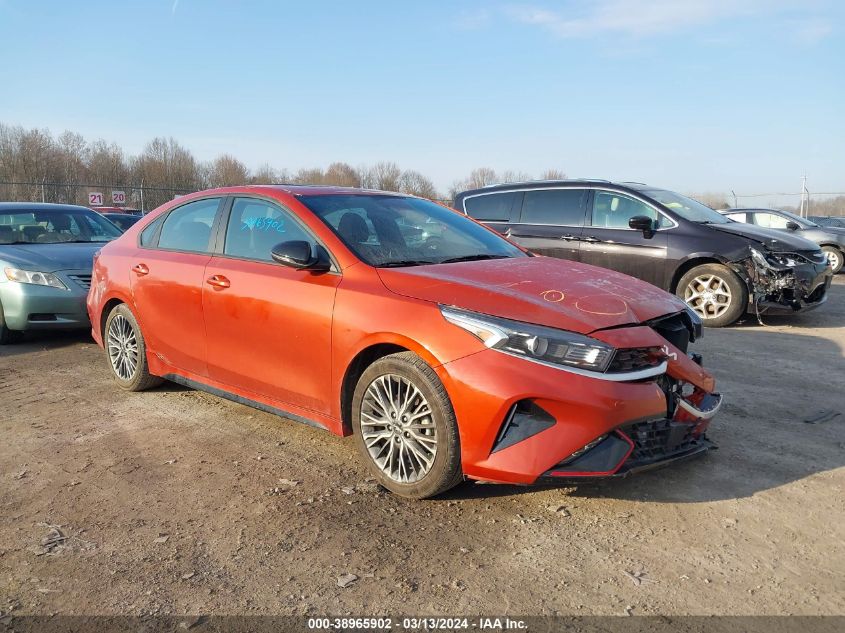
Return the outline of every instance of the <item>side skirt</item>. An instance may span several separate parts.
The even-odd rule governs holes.
[[[189,379],[177,374],[170,373],[162,376],[166,380],[194,389],[201,391],[244,405],[272,414],[323,430],[329,430],[326,426],[318,422],[260,402],[246,398],[222,389],[210,386],[200,382]]]

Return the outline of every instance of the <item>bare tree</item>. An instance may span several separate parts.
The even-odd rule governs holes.
[[[413,170],[405,170],[402,174],[399,180],[399,186],[398,191],[430,199],[437,199],[439,195],[436,189],[431,181],[420,173]]]
[[[541,174],[540,179],[543,180],[564,180],[567,178],[566,174],[563,170],[551,168],[546,170]]]
[[[400,181],[402,174],[401,170],[394,162],[379,162],[369,169],[364,179],[368,188],[386,191],[398,191],[400,187]]]
[[[223,154],[218,157],[210,164],[207,176],[210,187],[221,187],[247,184],[249,177],[248,170],[245,165],[234,157],[228,154]]]
[[[349,187],[361,187],[361,177],[358,171],[347,163],[340,162],[336,162],[329,165],[323,177],[323,184],[326,184]]]

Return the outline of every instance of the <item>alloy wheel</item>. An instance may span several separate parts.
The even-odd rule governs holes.
[[[130,381],[134,375],[138,364],[139,350],[137,338],[134,330],[129,321],[123,315],[117,314],[111,321],[108,333],[108,351],[112,367],[115,373],[121,380]]]
[[[732,293],[726,281],[717,275],[707,274],[695,277],[687,286],[684,293],[684,298],[687,304],[703,319],[710,319],[719,318],[732,304]]]
[[[378,377],[370,383],[362,399],[360,413],[361,433],[369,454],[376,466],[394,482],[409,484],[420,480],[432,469],[437,451],[437,433],[431,406],[418,388],[409,379],[393,374],[387,374]]]
[[[838,252],[831,250],[826,253],[828,261],[831,267],[834,271],[838,270],[841,264],[840,260],[840,256]]]

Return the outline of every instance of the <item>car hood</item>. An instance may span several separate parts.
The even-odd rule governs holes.
[[[636,324],[685,309],[683,301],[652,285],[626,275],[590,265],[544,257],[515,258],[377,270],[386,288],[397,294],[495,316],[587,334],[600,329]]]
[[[63,270],[92,270],[94,253],[104,246],[105,242],[89,243],[24,244],[0,245],[0,259],[17,268],[28,270],[44,272],[53,272]]]
[[[813,251],[818,249],[818,245],[807,239],[781,231],[738,222],[732,222],[724,224],[708,224],[707,226],[715,230],[745,237],[763,245],[771,251],[776,252]]]

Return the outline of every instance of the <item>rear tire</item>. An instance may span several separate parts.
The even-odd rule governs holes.
[[[684,300],[701,318],[705,327],[724,327],[732,324],[746,313],[748,301],[748,290],[742,280],[729,268],[721,264],[710,263],[697,266],[689,270],[679,281],[676,291],[677,296]]]
[[[821,249],[828,259],[833,269],[833,274],[838,274],[842,269],[845,262],[845,256],[842,251],[832,246],[822,246]]]
[[[352,400],[352,425],[361,457],[379,484],[396,494],[405,498],[420,499],[439,495],[462,481],[460,442],[455,414],[444,386],[430,366],[412,351],[384,356],[368,367],[359,378]]]
[[[9,329],[6,325],[2,304],[0,304],[0,345],[5,345],[19,342],[23,336],[23,332]]]
[[[103,335],[103,341],[110,369],[120,387],[129,391],[142,391],[161,384],[164,380],[149,373],[145,343],[138,322],[129,308],[124,303],[113,308],[107,319]]]

